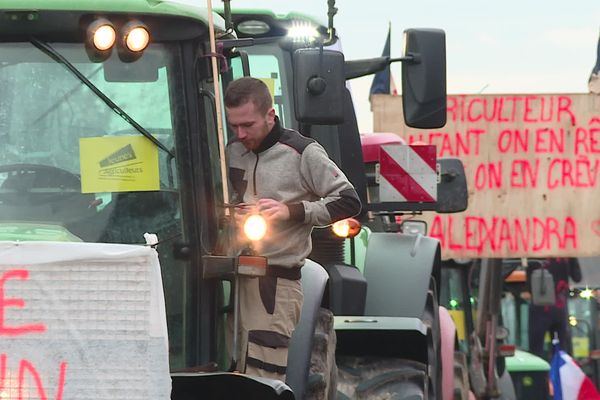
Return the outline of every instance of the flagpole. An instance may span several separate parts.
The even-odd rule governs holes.
[[[219,79],[220,75],[217,63],[216,51],[215,30],[214,26],[212,2],[211,0],[207,0],[207,8],[209,28],[209,34],[210,50],[212,55],[211,59],[214,91],[216,115],[217,117],[217,132],[220,161],[220,166],[222,178],[222,182],[221,182],[223,194],[224,202],[229,204],[229,198],[227,178],[227,170],[225,160],[225,147],[223,135],[222,116],[220,83]],[[226,215],[229,215],[229,209],[225,208]]]

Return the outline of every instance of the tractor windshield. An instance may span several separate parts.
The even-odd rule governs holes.
[[[145,243],[144,232],[156,233],[160,240],[182,237],[183,231],[181,217],[178,177],[175,160],[175,137],[187,133],[177,131],[185,126],[185,106],[182,86],[179,44],[152,43],[137,61],[122,62],[115,50],[109,59],[102,62],[92,62],[82,43],[50,43],[51,47],[118,107],[109,107],[104,100],[63,64],[32,44],[2,42],[0,46],[0,191],[0,240],[27,240],[72,241],[136,244]],[[181,366],[184,362],[184,342],[182,327],[188,301],[184,278],[169,251],[159,251],[166,297],[172,366]],[[132,120],[148,132],[169,151],[160,148],[133,126]],[[129,120],[116,113],[120,109],[130,116]]]
[[[106,104],[69,70],[29,43],[1,43],[0,49],[0,143],[0,240],[50,238],[54,230],[57,239],[97,242],[143,243],[143,233],[156,231],[177,215],[177,177],[173,157],[161,150]],[[115,55],[105,63],[92,63],[81,44],[52,44],[53,48],[72,64],[88,80],[168,148],[173,147],[172,110],[178,107],[177,91],[169,88],[168,71],[176,58],[166,46],[154,45],[136,63],[124,64]],[[144,57],[151,63],[149,69],[139,70],[136,64],[144,65]],[[131,203],[125,211],[121,202]]]

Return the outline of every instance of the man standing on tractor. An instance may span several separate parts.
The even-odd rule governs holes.
[[[260,214],[267,220],[268,229],[264,239],[254,245],[254,249],[268,260],[266,277],[240,277],[240,328],[238,333],[240,341],[240,369],[248,374],[285,380],[289,340],[299,320],[303,301],[301,282],[301,268],[311,250],[311,233],[313,226],[324,226],[360,213],[361,204],[355,189],[342,172],[328,156],[322,146],[312,139],[302,136],[299,132],[282,127],[273,107],[272,97],[266,84],[257,78],[243,77],[228,85],[224,98],[228,123],[235,137],[227,146],[227,158],[233,202],[238,204],[235,212],[238,223],[252,214]],[[229,323],[229,333],[233,334],[232,324]]]
[[[534,300],[529,309],[529,351],[543,358],[548,358],[544,350],[545,335],[548,331],[552,337],[557,334],[562,349],[572,355],[572,348],[570,332],[568,326],[568,315],[567,302],[569,290],[569,278],[576,282],[580,282],[582,277],[579,263],[577,258],[547,258],[537,267],[528,266],[526,271],[528,284],[532,288],[535,278],[533,272],[541,269],[547,271],[550,275],[554,284],[550,289],[554,291],[554,304],[536,305]]]

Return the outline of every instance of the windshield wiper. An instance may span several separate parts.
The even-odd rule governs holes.
[[[97,95],[102,101],[118,115],[136,129],[136,130],[162,150],[174,158],[175,156],[171,150],[170,150],[162,143],[143,127],[139,124],[99,89],[69,61],[48,44],[35,38],[31,38],[31,42],[34,46],[54,60],[61,64],[73,74],[78,79]]]

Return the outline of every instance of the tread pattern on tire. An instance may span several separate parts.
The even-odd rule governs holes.
[[[432,282],[432,287],[428,292],[427,296],[428,296],[427,302],[422,319],[430,332],[432,337],[432,348],[428,348],[429,367],[430,387],[430,394],[433,399],[440,398],[441,400],[442,384],[441,357],[441,331],[439,319],[439,311],[437,297]]]
[[[370,399],[418,400],[427,399],[428,387],[427,365],[415,361],[403,359],[386,359],[366,357],[349,357],[343,356],[338,358],[338,399],[353,399],[357,400]]]
[[[333,314],[330,310],[321,307],[317,318],[317,322],[313,339],[313,346],[311,354],[311,362],[305,400],[335,400],[337,389],[337,377],[338,371],[335,357],[336,339]]]

